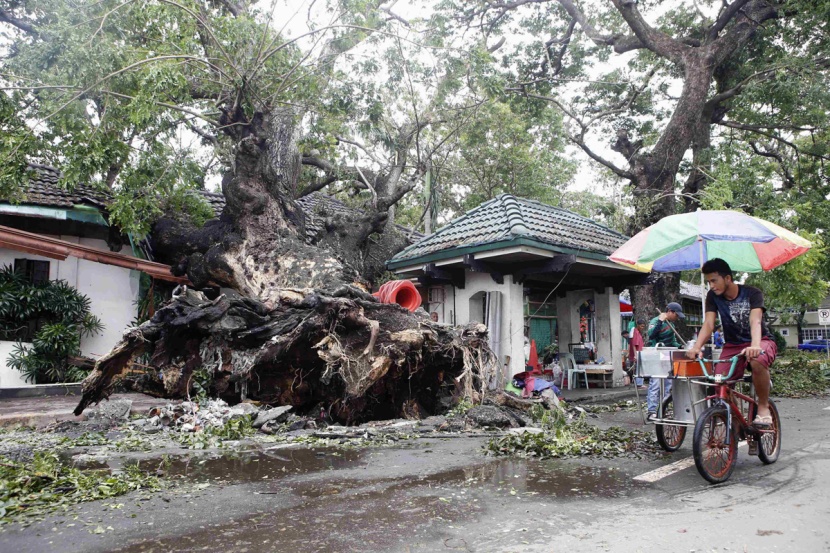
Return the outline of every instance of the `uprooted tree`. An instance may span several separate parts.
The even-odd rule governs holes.
[[[13,196],[31,158],[62,165],[67,184],[96,179],[116,192],[111,217],[128,230],[144,230],[151,219],[154,254],[190,280],[150,321],[129,331],[86,380],[77,413],[109,394],[114,380],[140,354],[150,368],[141,386],[167,396],[187,396],[194,378],[207,377],[216,395],[294,405],[309,411],[325,408],[333,419],[350,423],[368,418],[428,414],[448,408],[453,398],[480,388],[496,365],[482,324],[460,329],[437,325],[396,305],[381,304],[365,291],[367,278],[378,267],[369,261],[396,239],[390,221],[392,209],[424,171],[421,157],[459,124],[447,125],[442,108],[462,113],[475,94],[457,94],[467,81],[451,77],[466,66],[456,58],[445,65],[435,98],[425,104],[413,100],[408,116],[391,117],[376,141],[390,154],[382,159],[355,138],[300,138],[319,125],[312,115],[344,100],[334,84],[343,82],[337,59],[376,35],[391,37],[402,19],[376,2],[331,4],[332,22],[290,41],[275,31],[274,12],[286,9],[275,2],[272,12],[255,12],[248,3],[184,0],[90,2],[72,6],[58,0],[51,2],[15,2],[0,11],[0,21],[13,40],[6,63],[5,94],[1,94],[4,130],[2,187]],[[370,201],[351,217],[326,217],[326,232],[309,243],[305,215],[296,202],[303,163],[316,170],[316,188],[332,183],[370,192]],[[226,205],[220,218],[199,227],[190,218],[170,213],[194,201],[186,186],[206,173],[197,151],[182,146],[182,134],[196,137],[219,165]],[[334,146],[345,142],[366,150],[364,157],[336,158]],[[227,292],[212,300],[198,288],[222,287]],[[344,124],[325,129],[331,135],[361,126]],[[171,209],[159,218],[159,196]],[[400,51],[406,41],[397,35],[394,44]]]

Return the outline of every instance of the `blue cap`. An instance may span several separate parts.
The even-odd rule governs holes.
[[[672,311],[678,314],[680,319],[685,319],[685,315],[682,307],[679,303],[675,302],[671,302],[666,306],[667,311]]]

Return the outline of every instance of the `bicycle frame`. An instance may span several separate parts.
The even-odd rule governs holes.
[[[715,388],[715,393],[705,398],[713,405],[719,404],[727,410],[727,423],[726,436],[727,442],[731,437],[733,416],[737,415],[741,429],[756,436],[774,430],[762,430],[754,427],[748,419],[744,418],[742,411],[735,402],[735,396],[749,405],[748,414],[750,418],[757,409],[757,403],[755,399],[733,389],[730,380],[734,374],[740,354],[726,360],[698,359],[705,377]],[[718,374],[709,374],[705,366],[706,362],[712,362],[713,371],[716,364],[731,363],[730,370],[726,375]]]

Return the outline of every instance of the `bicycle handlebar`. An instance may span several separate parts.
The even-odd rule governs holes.
[[[705,377],[709,380],[713,380],[716,382],[720,382],[724,380],[729,381],[734,374],[738,359],[746,354],[740,353],[728,359],[719,360],[700,358],[698,359]],[[709,374],[704,363],[712,363],[714,371],[714,365],[720,363],[731,363],[730,369],[727,375]],[[760,355],[764,355],[766,352],[762,351]]]

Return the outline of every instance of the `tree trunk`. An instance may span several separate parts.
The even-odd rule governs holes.
[[[712,115],[705,110],[712,69],[700,56],[690,56],[686,61],[684,86],[681,98],[665,131],[652,151],[646,154],[638,153],[639,145],[631,142],[625,133],[619,133],[613,149],[628,157],[632,174],[634,199],[636,213],[629,223],[629,233],[633,235],[665,217],[675,214],[680,204],[677,200],[675,176],[685,152],[694,144],[699,163],[704,164],[709,151],[709,119]],[[635,308],[635,316],[649,320],[665,309],[668,302],[679,301],[679,273],[661,275],[653,284],[637,287],[632,290],[632,301]],[[702,186],[701,178],[705,178],[704,173],[693,172],[686,186]]]
[[[799,313],[796,319],[797,329],[797,338],[799,344],[803,343],[804,339],[803,330],[804,319],[806,315],[807,305],[802,305],[799,311]]]

